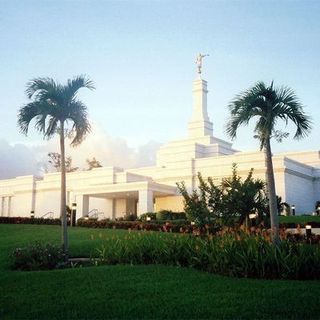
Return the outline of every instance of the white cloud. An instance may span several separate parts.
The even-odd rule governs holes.
[[[15,177],[21,175],[37,174],[39,167],[36,158],[32,149],[23,144],[16,144],[12,146],[8,142],[4,140],[0,140],[0,178],[5,179]]]
[[[127,141],[122,138],[116,138],[108,136],[100,127],[93,125],[92,131],[80,146],[74,148],[69,146],[68,140],[66,140],[66,155],[72,157],[73,165],[81,168],[80,169],[86,168],[86,159],[95,157],[104,166],[116,166],[124,168],[129,168],[145,166],[149,166],[155,164],[155,158],[156,152],[160,145],[160,143],[152,141],[135,149],[128,146]],[[46,144],[41,144],[29,146],[22,144],[11,145],[4,140],[0,141],[0,179],[12,178],[19,175],[40,174],[47,165],[48,161],[48,152],[59,152],[58,138],[46,142]]]

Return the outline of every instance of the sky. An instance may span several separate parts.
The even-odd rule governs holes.
[[[228,104],[235,95],[248,88],[258,81],[269,83],[273,80],[276,86],[284,85],[292,88],[303,104],[305,112],[313,119],[313,130],[308,137],[300,141],[291,140],[293,135],[280,144],[273,141],[273,149],[275,153],[290,151],[318,150],[320,130],[316,120],[320,115],[319,101],[320,93],[320,1],[312,1],[110,1],[62,1],[54,0],[28,1],[0,0],[0,125],[0,179],[39,172],[46,161],[46,154],[50,151],[59,151],[57,141],[45,141],[32,127],[27,137],[20,134],[16,124],[18,109],[28,102],[25,92],[27,82],[36,77],[50,77],[62,83],[79,74],[88,75],[95,83],[96,91],[83,90],[78,96],[87,106],[93,130],[85,143],[77,149],[67,149],[77,166],[84,164],[86,158],[95,156],[102,164],[129,167],[153,164],[158,146],[171,140],[187,137],[187,125],[192,113],[192,82],[196,76],[195,56],[200,52],[210,54],[204,61],[203,78],[208,81],[208,113],[214,127],[214,136],[229,140],[225,132],[225,125],[228,119]],[[252,126],[240,130],[237,139],[233,141],[234,148],[245,151],[258,150],[259,144],[253,137]],[[293,127],[288,127],[287,131],[293,133]],[[279,123],[279,129],[283,129],[283,124]]]

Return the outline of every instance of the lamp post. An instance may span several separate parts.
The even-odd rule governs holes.
[[[71,226],[74,227],[76,223],[76,211],[77,205],[76,203],[72,203],[71,212]]]
[[[317,215],[319,216],[320,214],[320,206],[318,206],[316,210]]]
[[[32,219],[35,217],[34,210],[31,210],[30,213],[31,220]]]
[[[147,222],[151,221],[151,217],[147,216],[146,219]]]
[[[292,215],[295,216],[295,205],[292,205],[291,207],[292,211]]]
[[[310,225],[305,225],[306,237],[308,240],[311,238],[312,232],[312,226]]]
[[[256,222],[255,224],[256,220],[254,219],[256,219],[258,215],[256,214],[258,213],[251,213],[250,215],[249,213],[249,218],[251,222],[250,224],[252,227],[255,226]]]

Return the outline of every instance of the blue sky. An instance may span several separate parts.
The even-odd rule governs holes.
[[[278,152],[292,150],[319,149],[318,139],[320,131],[316,121],[319,117],[320,79],[320,1],[84,1],[0,1],[0,79],[1,101],[0,106],[1,138],[12,144],[17,143],[36,144],[42,139],[34,132],[27,138],[20,134],[16,126],[17,109],[27,101],[24,92],[27,81],[40,76],[52,77],[62,82],[78,74],[88,74],[97,85],[95,92],[83,92],[80,96],[87,105],[92,121],[109,136],[126,140],[129,147],[137,147],[153,140],[161,143],[186,136],[186,126],[192,111],[192,82],[196,76],[194,60],[197,52],[210,53],[204,64],[204,78],[209,82],[208,113],[214,125],[214,135],[225,139],[224,126],[228,117],[227,105],[233,96],[260,80],[270,83],[273,79],[276,85],[286,85],[292,88],[306,107],[305,111],[313,118],[314,128],[309,137],[299,142],[293,142],[290,138],[280,145],[273,143],[273,151]],[[253,139],[251,128],[243,128],[234,144],[238,150],[256,150],[259,143]]]

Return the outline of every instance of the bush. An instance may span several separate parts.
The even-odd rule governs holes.
[[[55,246],[51,244],[44,244],[36,243],[23,248],[18,248],[14,250],[13,255],[13,262],[12,267],[13,269],[30,271],[37,270],[45,270],[54,269],[59,267],[63,265],[64,261],[64,256],[62,248]]]
[[[160,221],[156,220],[148,221],[112,221],[108,219],[101,220],[81,218],[77,220],[77,226],[81,227],[94,228],[124,229],[127,230],[145,230],[152,231],[175,232],[182,232],[191,233],[197,228],[194,226],[190,226],[190,224],[187,224],[185,220],[173,220],[169,222],[167,221]]]
[[[216,236],[202,237],[196,237],[183,234],[166,237],[159,233],[139,233],[130,234],[124,238],[119,237],[106,239],[98,249],[98,264],[115,264],[119,263],[138,264],[160,264],[193,267],[208,272],[229,276],[274,279],[278,278],[287,279],[318,279],[320,275],[320,246],[304,244],[289,240],[283,240],[278,246],[274,246],[269,239],[271,234],[248,235],[242,232],[222,233]]]
[[[0,217],[0,224],[34,224],[55,225],[59,225],[61,224],[61,220],[59,219],[39,218],[21,217]]]
[[[124,216],[124,220],[127,221],[136,221],[137,219],[137,215],[133,214],[127,214]]]
[[[151,220],[156,220],[156,213],[154,212],[146,212],[148,213],[141,214],[138,219],[140,221],[147,221],[147,217],[151,218]]]
[[[255,213],[257,222],[266,224],[269,222],[267,200],[265,190],[265,184],[262,180],[253,178],[253,169],[250,170],[245,180],[238,175],[236,163],[232,165],[232,177],[227,177],[222,179],[219,185],[214,185],[214,180],[210,177],[204,179],[198,172],[198,188],[190,193],[184,182],[176,183],[180,193],[184,199],[184,209],[187,215],[188,220],[193,222],[200,227],[210,223],[223,226],[238,226],[244,224],[249,217],[249,213]]]

